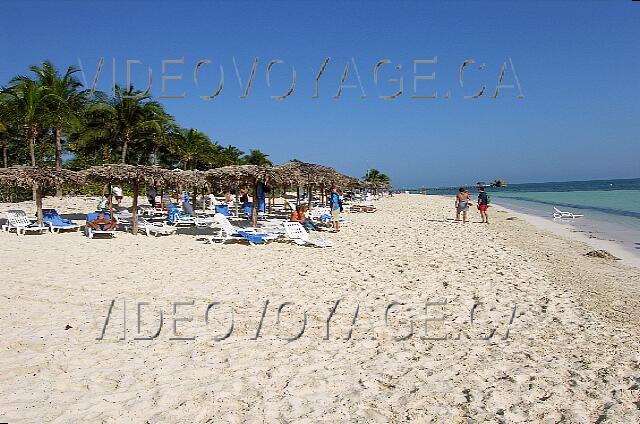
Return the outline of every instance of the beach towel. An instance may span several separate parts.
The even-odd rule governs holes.
[[[232,216],[232,214],[229,209],[228,205],[215,205],[215,212],[218,213],[219,213],[225,216]]]
[[[253,203],[251,202],[245,202],[243,205],[243,210],[244,212],[248,217],[250,220],[252,217],[252,211]]]
[[[242,231],[238,231],[237,235],[238,234],[252,243],[257,244],[263,244],[264,242],[264,238],[269,236],[267,235],[269,234],[263,234],[253,233]]]
[[[43,209],[43,222],[58,227],[73,227],[75,226],[71,220],[65,219],[60,216],[55,209]]]

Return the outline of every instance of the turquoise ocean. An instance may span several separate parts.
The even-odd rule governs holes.
[[[582,231],[595,238],[615,241],[621,244],[627,249],[640,255],[640,178],[634,179],[622,179],[558,182],[511,184],[502,188],[487,187],[492,203],[503,206],[518,212],[543,217],[553,221],[553,207],[585,216],[574,220],[561,220],[560,222],[572,225],[578,231]],[[439,188],[426,188],[427,194],[448,195],[455,196],[459,187],[441,187]],[[471,185],[468,190],[473,197],[477,196],[477,188]],[[415,192],[426,190],[409,190]]]

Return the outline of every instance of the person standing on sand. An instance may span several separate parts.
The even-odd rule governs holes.
[[[330,203],[330,207],[332,219],[333,231],[338,232],[340,231],[339,224],[340,213],[342,210],[342,206],[340,198],[336,188],[332,186],[331,190]]]
[[[478,209],[480,212],[481,218],[483,223],[489,224],[488,213],[489,201],[489,197],[485,190],[486,189],[482,186],[479,187],[478,202]]]
[[[121,187],[116,185],[117,186],[114,186],[112,190],[116,200],[117,206],[120,208],[123,197],[123,191]]]
[[[469,195],[468,190],[461,186],[457,195],[456,196],[455,206],[456,208],[456,221],[459,222],[460,220],[460,213],[464,214],[463,215],[463,223],[467,223],[467,215],[471,201]]]
[[[151,186],[147,191],[147,199],[151,206],[151,207],[155,208],[156,206],[156,201],[155,201],[157,193],[155,187]]]

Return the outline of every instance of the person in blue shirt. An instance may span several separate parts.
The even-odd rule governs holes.
[[[336,187],[331,187],[330,205],[332,220],[333,230],[336,232],[340,231],[339,224],[340,213],[342,210],[342,204],[338,193]]]

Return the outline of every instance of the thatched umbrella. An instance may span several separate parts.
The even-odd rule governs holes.
[[[194,191],[194,210],[196,206],[196,200],[198,192],[198,189],[203,189],[202,194],[204,203],[204,196],[205,192],[204,189],[208,189],[211,185],[209,180],[207,178],[207,172],[198,170],[176,170],[171,171],[171,176],[174,181],[174,185],[179,188],[191,187]]]
[[[108,165],[94,166],[79,172],[82,178],[89,181],[101,182],[110,184],[115,181],[117,181],[131,184],[133,189],[132,224],[132,233],[137,236],[137,215],[138,197],[140,185],[148,184],[153,185],[162,185],[175,183],[177,177],[170,171],[154,166],[138,166],[122,164],[106,164]],[[112,204],[110,201],[110,208],[111,216],[113,216]]]
[[[339,172],[332,168],[327,166],[316,164],[297,161],[292,161],[276,167],[280,172],[289,174],[291,179],[297,182],[298,185],[307,185],[309,192],[309,206],[311,206],[311,193],[313,185],[320,185],[324,200],[324,188],[327,186],[336,185],[344,187],[353,186],[355,179]]]
[[[81,184],[82,180],[78,173],[66,169],[56,170],[55,168],[24,166],[14,166],[0,169],[0,183],[30,188],[34,188],[35,199],[37,212],[37,219],[40,226],[43,222],[42,205],[42,195],[44,187],[49,186],[57,186],[64,183]]]
[[[219,189],[230,189],[242,185],[251,185],[253,188],[252,224],[255,228],[257,224],[257,206],[258,200],[257,191],[258,183],[262,183],[267,186],[277,186],[289,183],[287,175],[272,167],[253,165],[232,165],[219,168],[215,168],[207,171],[207,179],[212,187]]]

